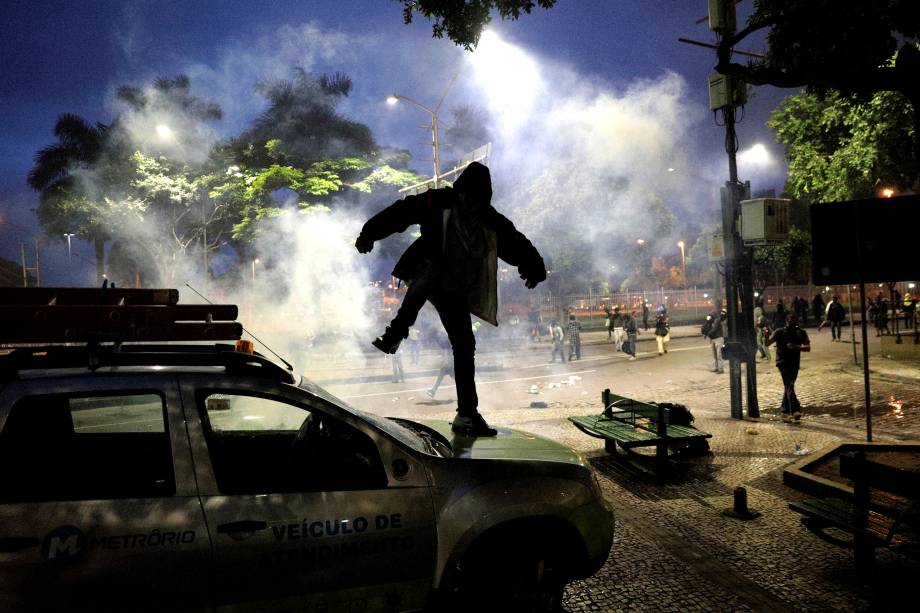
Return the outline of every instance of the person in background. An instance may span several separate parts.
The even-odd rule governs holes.
[[[611,320],[611,324],[613,332],[613,339],[615,346],[617,352],[622,351],[622,346],[625,339],[626,335],[623,325],[623,316],[620,310],[620,306],[616,306],[613,311],[613,314]]]
[[[783,327],[785,324],[787,312],[784,302],[781,298],[777,304],[776,309],[773,316],[773,327],[778,328]]]
[[[575,314],[570,314],[567,327],[568,329],[569,353],[568,360],[572,361],[574,355],[574,359],[581,359],[581,344],[580,339],[581,323],[576,320]]]
[[[613,332],[612,319],[613,314],[609,306],[604,303],[603,308],[605,315],[605,327],[608,333],[607,341],[610,342],[612,337]]]
[[[667,345],[670,341],[669,331],[670,327],[668,316],[664,305],[658,307],[655,325],[655,331],[658,353],[659,356],[668,352]]]
[[[800,367],[801,353],[810,351],[810,341],[806,332],[799,327],[797,317],[793,314],[788,314],[785,326],[773,332],[768,341],[768,345],[776,344],[776,365],[780,372],[784,387],[784,393],[781,408],[783,422],[797,421],[801,419],[801,405],[796,395],[794,387]]]
[[[627,335],[627,340],[624,346],[624,351],[630,355],[629,361],[635,361],[636,359],[638,328],[638,323],[636,317],[636,311],[634,310],[627,314],[624,320],[624,328]]]
[[[889,316],[888,311],[889,307],[888,303],[880,293],[876,303],[877,317],[877,328],[880,335],[892,335],[891,331],[888,326]]]
[[[454,377],[454,373],[453,354],[451,350],[450,343],[446,336],[441,336],[438,340],[438,344],[441,350],[439,371],[435,381],[431,389],[426,392],[429,398],[434,399],[438,389],[446,376]]]
[[[820,293],[817,293],[812,300],[812,312],[815,322],[819,322],[819,330],[823,321],[825,312],[825,304]]]
[[[832,299],[827,308],[827,319],[830,325],[832,334],[832,341],[837,341],[841,340],[841,326],[846,317],[845,309],[839,301],[839,297],[835,295]],[[796,318],[796,325],[798,325],[798,321]]]
[[[770,361],[770,354],[766,342],[770,338],[771,330],[763,311],[762,301],[758,301],[754,311],[756,346],[761,358]]]
[[[643,298],[642,305],[642,313],[643,325],[644,331],[649,331],[650,304]]]
[[[549,327],[549,331],[552,343],[552,350],[550,363],[554,363],[557,353],[561,362],[565,362],[563,350],[564,334],[562,327],[557,320],[553,320]]]
[[[914,314],[916,310],[916,301],[910,292],[905,292],[903,299],[903,304],[904,324],[905,328],[912,328],[914,321]]]
[[[722,349],[724,346],[724,338],[726,334],[727,321],[726,320],[727,312],[724,308],[719,311],[714,311],[708,315],[701,329],[701,333],[709,339],[713,355],[713,365],[712,372],[720,374],[724,373],[724,360],[722,354]]]
[[[403,351],[402,348],[398,348],[395,352],[390,355],[393,375],[393,383],[405,382],[405,378],[402,360],[402,355]]]
[[[421,338],[421,332],[418,328],[414,326],[410,328],[408,336],[408,343],[410,355],[410,365],[418,365],[420,360]]]

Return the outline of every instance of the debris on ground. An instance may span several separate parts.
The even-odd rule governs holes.
[[[755,428],[751,427],[752,428],[747,428],[746,433],[750,435],[758,435],[759,431]]]
[[[530,402],[530,408],[548,408],[548,404],[545,402],[540,401]]]

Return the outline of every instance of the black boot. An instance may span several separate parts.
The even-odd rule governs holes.
[[[372,345],[381,351],[388,354],[395,354],[399,347],[402,340],[408,336],[408,330],[404,331],[388,326],[383,334],[372,341]]]

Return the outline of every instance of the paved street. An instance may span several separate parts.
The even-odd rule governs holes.
[[[911,593],[905,578],[916,576],[920,564],[881,549],[878,556],[878,577],[871,585],[855,574],[851,552],[821,541],[805,529],[786,503],[807,496],[782,484],[782,469],[797,459],[796,445],[809,454],[843,440],[866,440],[862,371],[854,366],[852,345],[831,342],[829,332],[809,329],[814,352],[804,357],[797,390],[806,410],[802,424],[790,425],[777,420],[783,386],[773,364],[760,361],[758,383],[762,417],[758,420],[734,420],[729,417],[728,376],[711,373],[711,350],[693,327],[675,328],[668,354],[658,357],[651,334],[640,335],[639,360],[631,362],[606,342],[606,333],[585,333],[582,360],[549,365],[549,344],[521,342],[495,351],[480,341],[478,386],[483,414],[496,426],[519,428],[562,441],[584,452],[598,470],[606,496],[617,512],[615,540],[609,561],[595,577],[572,584],[566,594],[567,611],[699,611],[880,610]],[[712,456],[684,461],[685,469],[662,485],[640,476],[604,452],[602,442],[577,431],[565,418],[571,415],[599,413],[603,388],[641,400],[679,402],[691,407],[699,429],[712,433]],[[408,380],[393,384],[388,359],[375,355],[316,360],[306,373],[358,408],[385,415],[451,419],[456,401],[451,379],[447,379],[434,400],[425,395],[434,378],[437,356],[425,353],[418,367],[410,365],[407,353],[403,358]],[[873,440],[920,440],[920,388],[915,367],[872,357]],[[747,488],[750,507],[763,515],[746,523],[721,515],[732,504],[732,492],[737,485]],[[870,338],[870,351],[875,352],[877,339]],[[532,408],[530,403],[545,403],[545,408]]]

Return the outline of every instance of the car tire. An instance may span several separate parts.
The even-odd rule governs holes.
[[[493,542],[487,547],[481,547],[464,561],[462,579],[456,604],[458,610],[502,611],[528,613],[556,613],[561,610],[565,581],[561,574],[561,557],[553,547],[530,542],[522,538],[515,538],[505,542]],[[535,540],[532,534],[530,540]]]

